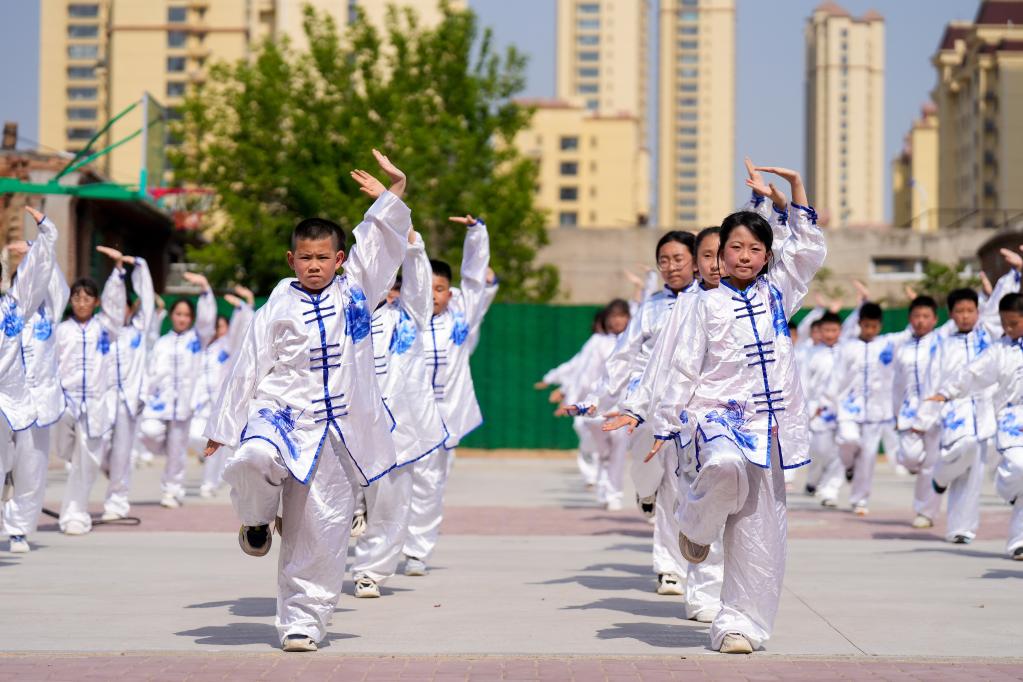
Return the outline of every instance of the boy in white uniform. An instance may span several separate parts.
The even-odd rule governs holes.
[[[375,188],[381,194],[354,231],[356,243],[346,261],[344,234],[336,224],[318,218],[303,220],[295,229],[287,261],[298,277],[281,281],[255,316],[207,426],[207,457],[223,444],[237,448],[225,466],[224,480],[232,486],[231,500],[242,523],[238,541],[246,554],[262,557],[270,550],[273,523],[282,537],[278,576],[277,628],[285,651],[315,651],[325,634],[341,592],[354,506],[354,485],[368,485],[397,466],[391,433],[394,423],[382,401],[375,377],[371,331],[371,311],[385,296],[406,252],[411,213],[400,198],[405,188],[405,175],[375,149],[373,153],[392,181],[391,191]],[[360,170],[351,175],[368,194],[376,181]],[[344,262],[344,275],[335,275]]]

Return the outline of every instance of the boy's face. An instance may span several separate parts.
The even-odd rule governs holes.
[[[909,315],[909,322],[915,336],[919,337],[930,333],[935,328],[937,321],[937,316],[935,311],[931,308],[927,306],[918,306],[911,311]]]
[[[859,320],[860,334],[860,339],[869,342],[876,338],[880,333],[882,325],[880,320],[864,319]]]
[[[326,237],[319,239],[300,239],[296,240],[294,251],[288,251],[287,256],[288,264],[295,273],[302,287],[311,292],[317,292],[325,288],[332,280],[344,261],[345,252],[336,249],[333,238]]]
[[[441,315],[447,308],[452,296],[451,285],[450,281],[446,278],[435,274],[433,277],[433,315]]]
[[[617,311],[613,311],[608,314],[605,323],[605,327],[608,333],[613,334],[621,334],[627,327],[630,319],[628,315],[622,312]]]
[[[1023,334],[1023,314],[1012,311],[1000,311],[999,314],[1004,332],[1008,337],[1014,341],[1018,340]]]
[[[70,296],[73,317],[80,322],[88,321],[92,316],[99,302],[98,298],[90,294],[84,289],[80,289]]]
[[[839,340],[841,333],[841,325],[833,322],[826,322],[818,326],[821,342],[830,347],[835,345]]]
[[[815,345],[821,342],[821,338],[820,324],[816,325],[812,325],[810,331],[811,342]]]
[[[959,300],[949,313],[957,326],[958,331],[966,333],[972,331],[978,321],[979,313],[978,308],[976,303],[970,300]]]
[[[704,238],[699,246],[697,256],[697,268],[706,289],[715,288],[719,285],[721,273],[720,274],[718,259],[718,248],[721,240],[717,234],[711,234]]]

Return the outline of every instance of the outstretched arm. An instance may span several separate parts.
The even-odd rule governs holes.
[[[409,244],[402,266],[402,281],[400,295],[402,305],[420,331],[426,329],[429,325],[433,310],[432,283],[432,271],[422,236],[413,229],[409,234]]]
[[[485,302],[486,276],[490,259],[489,235],[486,224],[481,220],[468,215],[451,217],[449,220],[466,226],[467,230],[463,250],[460,285],[466,320],[470,333],[481,325],[485,311]]]
[[[37,309],[46,297],[56,259],[57,228],[46,216],[33,208],[26,206],[26,210],[36,222],[38,229],[38,236],[19,265],[10,290],[10,296],[18,303],[23,313],[27,316]]]
[[[205,276],[197,273],[185,272],[183,276],[186,281],[199,287],[201,291],[198,298],[194,328],[203,347],[207,346],[214,337],[217,313],[216,300],[208,281]]]

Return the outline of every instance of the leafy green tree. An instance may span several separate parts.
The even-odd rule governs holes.
[[[963,276],[966,264],[960,264],[954,267],[936,261],[928,261],[924,268],[924,277],[919,284],[913,286],[921,293],[926,293],[936,299],[942,305],[948,294],[953,290],[959,288],[979,288],[981,279],[977,276]]]
[[[406,197],[417,230],[423,234],[431,257],[447,260],[458,270],[465,228],[449,222],[449,215],[483,215],[491,231],[492,266],[502,280],[501,296],[507,300],[549,301],[558,289],[558,273],[553,266],[533,264],[537,250],[547,242],[543,213],[532,205],[538,169],[512,145],[513,137],[527,126],[533,111],[510,101],[524,86],[525,57],[513,48],[496,55],[489,28],[481,32],[472,11],[455,11],[443,0],[443,22],[430,30],[419,25],[414,11],[391,8],[382,34],[360,16],[342,35],[330,17],[306,8],[304,25],[309,51],[294,50],[287,41],[262,43],[251,60],[212,66],[207,81],[188,96],[174,133],[183,141],[171,158],[177,180],[216,190],[218,223],[209,243],[190,251],[190,258],[208,267],[214,280],[243,282],[264,292],[289,273],[283,256],[292,226],[303,217],[323,216],[352,229],[369,206],[347,174],[354,167],[376,172],[370,150],[378,147],[406,172],[410,180]]]

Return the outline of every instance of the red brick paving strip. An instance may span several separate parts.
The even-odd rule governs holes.
[[[0,681],[121,679],[178,682],[203,682],[217,680],[314,680],[375,681],[394,680],[451,681],[488,680],[562,680],[566,681],[623,680],[646,682],[665,680],[897,680],[931,682],[1023,681],[1023,659],[975,660],[925,660],[921,659],[778,657],[762,654],[738,657],[723,656],[606,658],[458,657],[340,657],[323,654],[292,655],[278,654],[160,654],[0,654]]]

